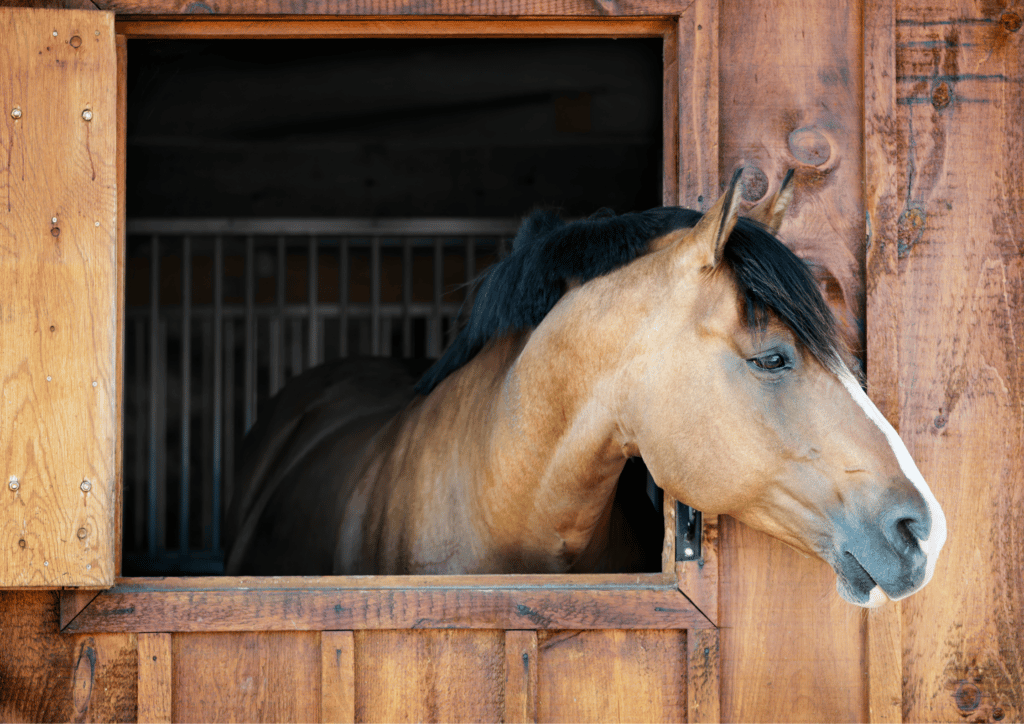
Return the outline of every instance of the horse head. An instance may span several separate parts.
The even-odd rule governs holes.
[[[626,399],[622,423],[625,454],[641,455],[658,484],[676,498],[704,512],[728,514],[832,565],[840,595],[852,603],[870,607],[909,595],[928,583],[947,534],[943,512],[897,433],[864,392],[846,363],[830,312],[806,266],[773,237],[792,192],[786,179],[781,190],[754,211],[759,224],[739,217],[738,173],[727,191],[693,228],[675,230],[652,243],[652,251],[623,269],[643,291],[628,298],[637,307],[626,357]]]

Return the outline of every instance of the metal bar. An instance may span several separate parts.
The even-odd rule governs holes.
[[[253,424],[255,415],[256,379],[255,359],[256,345],[255,314],[255,299],[254,238],[250,234],[246,238],[245,271],[245,323],[244,342],[245,346],[244,355],[244,390],[243,395],[245,432],[247,433]]]
[[[166,445],[169,408],[167,402],[168,366],[168,349],[169,325],[166,320],[160,320],[159,325],[157,353],[158,358],[157,377],[157,427],[156,439],[160,441],[156,457],[157,477],[156,490],[157,511],[167,511],[167,454]],[[167,542],[167,524],[166,515],[159,515],[156,521],[156,554],[165,551]]]
[[[214,307],[213,322],[213,430],[212,455],[211,548],[216,551],[220,549],[221,495],[222,491],[223,447],[222,431],[223,411],[223,285],[224,278],[223,237],[219,235],[214,240],[213,303]]]
[[[403,306],[402,313],[402,356],[409,359],[412,355],[412,319],[411,315],[412,293],[412,245],[409,237],[403,237],[402,258],[402,302]]]
[[[438,217],[432,218],[377,219],[369,218],[337,218],[315,219],[274,218],[220,219],[198,218],[130,218],[127,223],[127,234],[204,235],[287,235],[304,236],[313,234],[319,236],[345,235],[361,237],[384,236],[390,237],[413,236],[463,236],[472,234],[497,236],[514,234],[520,225],[520,219],[498,218],[463,218]],[[395,237],[393,244],[398,245],[400,241]],[[429,242],[425,240],[419,243],[429,246]]]
[[[146,538],[146,490],[147,472],[146,468],[147,454],[147,429],[138,423],[133,431],[135,437],[134,504],[133,547],[137,552],[143,550]],[[134,396],[135,420],[139,423],[146,419],[146,404],[147,399],[146,378],[144,371],[146,363],[146,320],[139,319],[134,322],[134,358],[135,392]],[[150,356],[155,355],[155,350],[150,347]]]
[[[270,338],[269,357],[270,394],[274,395],[280,390],[284,383],[283,374],[283,365],[284,329],[283,324],[285,301],[286,267],[286,255],[285,240],[283,236],[277,236],[277,261],[275,275],[275,293],[277,308],[277,313],[270,318],[269,327]]]
[[[149,473],[148,480],[147,511],[148,553],[152,556],[156,555],[158,542],[157,533],[157,501],[158,441],[157,434],[159,422],[158,411],[158,397],[164,388],[162,381],[158,379],[160,352],[160,309],[159,305],[160,271],[159,237],[155,235],[151,238],[150,283],[150,366]]]
[[[318,300],[318,242],[315,235],[310,235],[308,244],[308,304],[309,310],[308,315],[308,367],[314,367],[319,363],[318,324],[318,312],[317,308]]]
[[[370,322],[370,337],[371,355],[376,356],[381,355],[381,315],[380,311],[381,299],[381,272],[380,237],[374,236],[371,241],[370,285],[371,291],[370,305],[371,309]]]
[[[475,236],[468,236],[466,239],[465,273],[466,277],[465,282],[466,283],[464,297],[464,314],[467,318],[471,311],[473,303],[474,285],[473,283],[476,276],[476,257]]]
[[[233,490],[234,473],[235,409],[234,397],[235,383],[235,323],[230,319],[224,327],[224,347],[226,351],[226,362],[224,370],[224,403],[227,414],[224,419],[224,449],[228,451],[223,462],[223,485],[222,500],[230,503]]]
[[[433,308],[428,329],[428,357],[435,358],[440,357],[442,349],[442,319],[441,312],[443,277],[443,246],[440,239],[435,237],[433,249],[434,253],[433,274]]]
[[[269,321],[279,316],[285,318],[306,318],[309,310],[308,303],[288,303],[281,311],[274,305],[255,305],[253,312],[256,319]],[[413,317],[429,317],[438,309],[434,302],[415,302],[408,306]],[[224,319],[244,320],[247,310],[243,304],[223,304],[222,311]],[[349,318],[369,318],[373,309],[369,303],[347,304]],[[401,302],[379,304],[381,316],[401,317],[405,308]],[[192,319],[212,319],[213,313],[212,304],[192,304]],[[318,317],[335,316],[339,314],[339,306],[332,302],[319,302],[317,306]],[[441,302],[440,309],[444,316],[457,316],[462,305],[458,302]],[[148,315],[148,308],[137,307],[126,309],[126,316],[132,320],[144,318]],[[180,311],[173,309],[163,309],[164,318],[170,320],[180,320]]]
[[[294,317],[290,319],[291,327],[290,341],[291,359],[291,372],[293,376],[301,375],[303,368],[302,341],[302,317]]]
[[[189,545],[190,519],[190,456],[191,378],[191,315],[192,267],[191,236],[183,236],[182,244],[181,295],[182,293],[181,342],[181,460],[179,498],[179,549],[182,554],[187,554]]]
[[[346,237],[339,241],[339,296],[338,309],[339,331],[339,357],[348,357],[348,346],[349,293],[349,241]]]

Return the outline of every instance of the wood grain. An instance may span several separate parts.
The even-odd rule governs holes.
[[[864,7],[864,152],[866,240],[866,343],[868,356],[867,377],[869,395],[888,420],[899,428],[899,348],[898,331],[902,322],[903,306],[899,298],[899,280],[897,272],[897,158],[895,56],[895,5],[893,0],[869,0]],[[871,722],[902,722],[902,607],[895,605],[867,613],[865,646],[868,663],[868,715]]]
[[[0,421],[0,586],[100,586],[114,583],[118,412],[117,267],[117,208],[115,154],[117,119],[113,14],[100,12],[2,8],[0,12],[0,119],[0,400],[4,413]]]
[[[206,633],[174,636],[172,646],[172,716],[174,721],[261,722],[319,721],[320,649],[318,634],[309,632],[263,632],[259,633]]]
[[[671,203],[694,209],[706,210],[719,195],[719,135],[720,131],[719,66],[719,2],[698,1],[690,4],[677,21],[677,54],[674,65],[678,73],[679,106],[678,111],[678,172],[677,199]],[[672,60],[666,58],[666,68]]]
[[[321,699],[320,704],[321,722],[355,722],[355,701],[354,636],[352,631],[323,631],[321,635]]]
[[[691,724],[702,722],[716,723],[721,721],[720,633],[717,629],[687,631],[688,673],[688,689],[687,700],[688,710],[687,721]]]
[[[70,636],[59,632],[59,603],[55,593],[43,591],[0,591],[0,721],[36,721],[137,722],[136,642],[133,634],[113,634]]]
[[[355,633],[356,653],[356,717],[358,721],[397,722],[501,722],[505,658],[503,633],[499,631],[424,630],[420,631],[360,631]]]
[[[520,631],[505,631],[505,680],[503,720],[509,724],[525,724],[538,721],[537,704],[538,672],[538,635],[536,631]]]
[[[692,562],[676,562],[675,566],[679,590],[706,616],[711,623],[718,626],[719,617],[719,516],[703,515],[702,554],[700,561]]]
[[[898,391],[898,428],[946,513],[950,535],[931,584],[903,603],[904,721],[1020,721],[1024,716],[1024,534],[1019,519],[1024,506],[1024,256],[1024,125],[1024,37],[1021,5],[915,0],[896,7],[897,200],[896,291],[904,315],[896,328],[898,359],[885,365],[898,376],[887,384]]]
[[[685,721],[687,714],[687,666],[686,633],[679,631],[612,631],[539,632],[538,720],[568,722],[668,722]]]
[[[408,17],[396,18],[382,17],[342,19],[326,18],[277,18],[267,15],[244,18],[190,17],[188,22],[161,16],[150,19],[134,16],[117,22],[117,32],[131,38],[239,38],[374,38],[389,37],[422,38],[477,37],[508,38],[536,37],[543,38],[580,37],[662,37],[665,33],[674,32],[675,23],[671,19],[655,17],[589,18],[585,17],[559,17],[548,19],[525,17],[510,17],[487,19],[469,17],[456,19]]]
[[[172,647],[171,634],[161,633],[138,634],[138,721],[168,724],[172,719]]]
[[[341,15],[364,16],[378,15],[483,16],[591,16],[598,17],[679,15],[690,4],[684,0],[354,0],[271,0],[260,3],[258,15]],[[95,6],[127,15],[153,14],[162,15],[253,15],[253,5],[245,0],[206,0],[202,2],[184,2],[180,0],[95,0]]]
[[[719,12],[721,178],[740,166],[758,167],[768,180],[767,194],[776,189],[787,168],[795,168],[796,193],[779,233],[784,242],[817,268],[823,291],[842,322],[849,342],[858,351],[861,347],[859,320],[863,318],[863,260],[864,214],[862,198],[862,17],[859,3],[760,0],[722,3]],[[722,665],[722,719],[744,721],[860,721],[867,717],[864,675],[864,625],[861,611],[838,599],[832,569],[724,516],[721,521],[720,610]]]
[[[710,622],[677,590],[674,581],[659,587],[626,586],[586,589],[562,580],[545,586],[528,586],[509,577],[494,576],[494,586],[431,587],[429,582],[409,580],[395,588],[359,587],[359,580],[339,578],[336,586],[313,587],[301,577],[268,579],[262,584],[238,589],[236,579],[171,579],[141,583],[122,583],[100,594],[66,627],[69,632],[119,631],[124,632],[166,631],[171,632],[301,630],[309,631],[367,629],[460,628],[513,629],[648,628],[680,629],[711,627]]]

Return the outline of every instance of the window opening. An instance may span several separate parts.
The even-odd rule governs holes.
[[[503,255],[522,215],[539,205],[560,207],[567,216],[587,214],[604,205],[623,212],[661,203],[661,40],[492,40],[128,41],[128,224],[125,343],[125,507],[123,571],[125,575],[215,574],[224,571],[220,520],[231,493],[237,447],[265,401],[295,375],[331,358],[366,354],[437,358],[454,334],[461,310],[473,300],[469,281]]]

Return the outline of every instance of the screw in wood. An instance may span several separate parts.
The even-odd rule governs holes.
[[[80,485],[81,491],[88,493],[92,488],[92,483],[87,480],[83,480]]]
[[[11,491],[16,491],[20,489],[20,482],[17,477],[12,475],[10,478],[8,486]]]
[[[11,110],[11,116],[15,121],[21,118],[23,113],[20,108],[15,108]]]
[[[82,113],[82,118],[87,122],[92,120],[93,116],[93,112],[89,109],[85,109]]]
[[[77,537],[80,539],[85,539],[87,536],[87,530],[83,527],[84,528],[79,528],[77,532]]]

